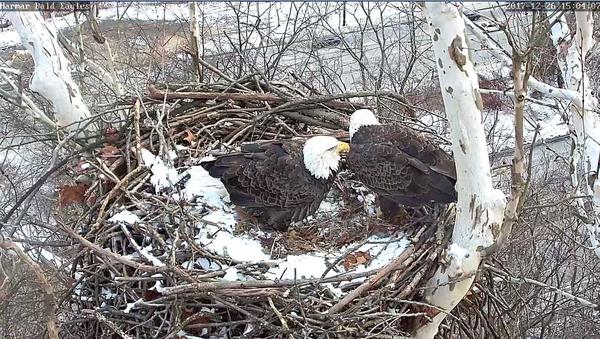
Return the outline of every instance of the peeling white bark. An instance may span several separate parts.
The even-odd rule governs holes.
[[[575,147],[571,156],[571,184],[576,190],[575,195],[580,196],[584,194],[593,196],[591,210],[586,211],[584,198],[573,200],[579,213],[588,218],[585,226],[588,231],[591,243],[597,256],[600,257],[600,243],[597,238],[600,234],[600,182],[597,178],[600,153],[600,122],[594,111],[599,107],[598,100],[592,94],[589,84],[589,78],[585,68],[585,59],[588,52],[593,43],[593,16],[591,12],[576,12],[576,35],[571,39],[571,32],[563,15],[551,28],[551,36],[557,52],[558,63],[568,88],[579,93],[584,101],[580,104],[575,103],[569,107],[571,114],[570,124],[571,134]],[[583,184],[578,183],[581,177]]]
[[[494,244],[494,234],[502,224],[506,198],[502,192],[493,188],[486,140],[481,117],[481,100],[478,91],[478,79],[467,51],[464,21],[455,6],[442,3],[426,3],[426,13],[431,31],[433,46],[446,114],[450,125],[452,146],[457,172],[457,182],[456,187],[458,194],[457,210],[452,242],[446,256],[446,265],[439,268],[427,284],[428,288],[425,293],[426,302],[450,312],[468,292],[481,261],[480,250]],[[431,322],[417,329],[415,338],[433,338],[437,332],[440,324],[447,314],[443,312],[436,315]]]
[[[31,79],[29,88],[38,93],[51,102],[53,106],[56,120],[59,127],[69,126],[68,130],[75,130],[80,126],[76,123],[91,116],[90,112],[84,103],[78,86],[72,79],[69,68],[69,61],[64,55],[59,44],[55,27],[47,24],[39,12],[8,12],[5,17],[10,20],[20,37],[21,41],[33,58],[35,65],[34,73]]]
[[[463,18],[469,31],[475,35],[479,40],[495,57],[501,61],[500,69],[502,74],[506,75],[510,74],[512,62],[504,47],[499,45],[493,40],[488,37],[487,33],[478,28],[474,23],[465,16]],[[576,105],[582,107],[584,102],[582,95],[578,91],[574,90],[555,87],[545,83],[541,82],[534,77],[530,76],[527,83],[530,87],[545,95],[559,100],[563,100],[571,102]],[[589,105],[587,109],[592,109]]]

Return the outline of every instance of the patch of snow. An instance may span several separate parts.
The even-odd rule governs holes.
[[[130,211],[126,210],[122,210],[122,211],[118,213],[111,217],[108,221],[116,223],[121,222],[128,224],[134,224],[141,221],[138,216],[133,213]]]
[[[272,279],[304,279],[317,278],[321,277],[328,267],[330,262],[342,255],[351,244],[339,250],[332,253],[317,253],[297,255],[290,255],[282,259],[276,260],[277,266],[271,268],[266,274],[267,278]],[[367,265],[359,265],[354,268],[354,272],[364,272],[381,268],[402,254],[410,242],[408,239],[402,237],[398,238],[371,236],[366,244],[359,248],[357,251],[362,251],[369,252],[373,258]],[[324,276],[329,277],[339,274],[339,272],[344,270],[341,263],[336,265],[338,271],[332,269]],[[340,296],[344,294],[340,288],[333,286],[333,284],[326,284],[335,295]],[[361,281],[365,278],[357,278],[356,281]]]
[[[132,303],[128,303],[126,307],[123,311],[124,313],[128,313],[134,308],[141,302],[142,302],[142,300],[141,298],[136,301]]]
[[[150,253],[150,250],[152,250],[152,246],[148,246],[140,249],[140,252],[143,257],[148,260],[155,266],[160,267],[164,266],[166,265],[162,262],[160,260]]]
[[[195,262],[203,269],[209,271],[220,270],[221,268],[220,264],[219,263],[209,259],[205,258],[200,258]]]
[[[3,49],[15,46],[21,44],[21,41],[18,33],[13,29],[13,30],[4,31],[0,32],[0,49]]]
[[[161,158],[154,155],[146,149],[142,149],[141,152],[142,161],[143,165],[149,168],[153,174],[150,180],[151,184],[155,187],[155,191],[159,192],[166,188],[171,188],[176,183],[177,183],[180,177],[176,169],[169,164],[165,164]]]
[[[206,204],[211,207],[218,208],[225,208],[225,203],[229,202],[229,194],[220,180],[216,178],[211,177],[205,169],[200,166],[192,166],[187,172],[190,176],[189,180],[186,183],[183,193],[184,197],[189,201],[193,200],[195,197],[199,197]]]
[[[247,324],[246,328],[243,333],[242,335],[245,337],[246,336],[254,330],[255,326],[251,324]]]
[[[221,279],[228,281],[237,281],[238,279],[238,270],[234,267],[230,267],[225,271],[226,273],[224,277]]]
[[[222,211],[216,211],[203,218],[204,220],[208,219],[220,224],[225,221],[224,225],[226,229],[211,225],[201,225],[202,228],[197,236],[197,240],[206,248],[220,255],[228,256],[235,260],[247,262],[257,262],[270,259],[268,255],[264,253],[260,242],[245,235],[241,236],[235,236],[231,233],[235,224],[235,221],[232,214],[227,214]]]
[[[105,298],[103,299],[110,300],[115,299],[117,296],[117,294],[108,289],[104,287],[102,287],[102,290],[101,295]]]
[[[205,337],[199,337],[191,335],[186,332],[182,330],[181,330],[177,333],[177,337],[179,338],[186,339],[202,339]],[[208,329],[204,328],[203,327],[201,335],[203,335],[203,336],[208,334]]]
[[[268,273],[270,278],[275,279],[301,279],[316,278],[320,277],[327,268],[326,259],[324,255],[314,254],[303,254],[301,255],[290,255],[280,261],[278,266],[270,269]],[[329,271],[328,276],[337,274],[332,270]]]
[[[159,293],[163,293],[164,292],[164,288],[162,284],[162,281],[158,280],[159,281],[156,281],[154,286],[149,289],[151,290],[155,290]],[[162,277],[159,273],[158,276]]]
[[[332,292],[332,294],[338,298],[342,297],[342,296],[346,294],[343,291],[340,287],[335,287],[332,283],[328,283],[324,285]]]
[[[216,228],[212,225],[207,225],[205,230],[208,232],[219,230],[225,230],[233,233],[234,228],[236,224],[235,218],[233,214],[228,212],[228,209],[224,210],[216,210],[208,214],[201,219],[213,224],[217,224],[222,227],[216,227]]]
[[[333,213],[338,211],[341,206],[341,200],[332,202],[325,200],[323,200],[320,205],[318,211],[317,209],[316,213]]]
[[[367,266],[361,265],[357,266],[357,271],[359,272],[382,268],[390,262],[402,254],[410,243],[410,241],[404,237],[400,238],[380,237],[375,235],[370,237],[365,245],[361,246],[357,251],[367,251],[374,257]]]
[[[557,114],[553,114],[549,119],[537,121],[540,126],[540,130],[539,132],[540,136],[544,139],[548,139],[559,136],[566,135],[570,132],[567,124],[563,122],[561,117]]]

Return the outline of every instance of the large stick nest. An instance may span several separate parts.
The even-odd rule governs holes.
[[[342,207],[332,212],[318,214],[308,221],[295,225],[288,233],[264,233],[251,226],[236,226],[235,236],[258,239],[272,259],[285,258],[289,254],[337,253],[327,259],[327,268],[320,276],[308,277],[287,274],[282,280],[266,273],[279,264],[273,260],[250,262],[233,258],[225,253],[213,251],[198,239],[198,233],[216,223],[203,219],[213,208],[199,199],[182,199],[189,175],[185,171],[213,150],[231,150],[242,142],[326,134],[347,139],[348,114],[362,106],[353,98],[372,97],[404,107],[404,115],[412,113],[401,97],[388,93],[358,93],[336,96],[319,95],[312,89],[310,95],[283,83],[263,83],[253,76],[235,82],[191,87],[177,86],[151,87],[145,97],[131,99],[126,104],[127,125],[120,131],[107,129],[105,145],[80,160],[73,173],[80,181],[62,192],[61,203],[70,204],[68,194],[85,191],[84,208],[69,205],[59,225],[77,245],[72,273],[75,280],[70,298],[63,302],[71,305],[63,331],[80,336],[97,337],[115,334],[124,337],[244,336],[249,337],[382,337],[406,334],[438,312],[422,303],[423,287],[435,269],[449,236],[450,212],[436,213],[428,208],[408,212],[396,225],[386,224],[365,209],[365,190],[343,171],[329,197]],[[374,236],[410,240],[404,250],[375,269],[368,269],[379,253],[358,250]],[[152,169],[140,159],[143,148],[163,159],[165,166],[175,168],[179,175],[173,185],[157,191]],[[122,213],[125,208],[135,222],[114,222],[112,216]],[[223,278],[234,268],[239,280]]]

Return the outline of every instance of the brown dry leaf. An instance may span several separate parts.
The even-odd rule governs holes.
[[[88,185],[80,183],[80,184],[74,186],[64,185],[59,187],[59,205],[61,208],[67,206],[71,204],[82,204],[85,199],[85,195]]]
[[[430,318],[434,318],[436,316],[440,313],[440,310],[432,307],[424,307],[424,308],[422,311],[427,314]],[[423,321],[423,325],[429,321],[427,319],[423,317],[422,320]]]
[[[186,326],[184,328],[189,334],[198,336],[202,335],[202,328],[196,327],[192,325],[203,324],[207,324],[212,322],[212,318],[209,316],[201,312],[197,312],[192,308],[184,308],[180,316],[181,321],[186,323]]]
[[[370,261],[371,260],[371,256],[369,252],[365,251],[356,251],[355,254],[356,260],[358,265],[364,264]]]
[[[357,266],[360,265],[368,263],[371,259],[372,258],[369,252],[363,251],[356,251],[358,252],[348,254],[344,259],[343,261],[343,265],[346,270],[348,270]]]
[[[143,296],[142,297],[144,301],[150,301],[155,300],[163,296],[162,295],[159,291],[153,290],[148,289],[143,292]]]
[[[100,152],[100,156],[102,159],[106,159],[118,157],[120,152],[119,148],[113,145],[106,145],[106,146],[102,148]]]
[[[96,194],[92,192],[88,196],[85,200],[85,204],[90,207],[97,203],[98,198]]]
[[[190,144],[192,144],[197,140],[197,136],[189,130],[187,130],[185,131],[187,135],[183,138],[186,141]]]
[[[105,134],[106,140],[109,142],[115,142],[119,140],[119,135],[117,129],[113,127],[108,127],[107,129],[106,127]]]

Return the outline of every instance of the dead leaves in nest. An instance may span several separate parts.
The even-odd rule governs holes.
[[[287,233],[286,242],[289,245],[293,248],[300,250],[307,251],[314,251],[319,248],[318,244],[322,239],[319,237],[318,230],[311,228],[300,230],[291,230]]]
[[[161,293],[154,289],[148,289],[143,292],[142,299],[147,302],[155,300],[163,296],[162,293]]]
[[[87,184],[80,183],[76,185],[64,185],[59,187],[59,206],[62,208],[74,204],[83,204],[86,199],[86,192],[89,187]]]
[[[122,156],[119,148],[113,145],[108,145],[104,146],[100,151],[99,155],[100,157],[106,164],[108,166],[112,165],[114,162]]]
[[[185,131],[186,135],[183,139],[189,143],[189,145],[194,145],[194,144],[197,140],[197,136],[188,129],[188,130]]]
[[[112,143],[117,142],[120,138],[120,136],[116,128],[112,127],[109,127],[105,129],[105,136],[107,141]]]
[[[193,326],[196,325],[202,325],[209,324],[215,321],[210,315],[210,313],[200,312],[195,308],[185,307],[181,309],[180,317],[180,321],[186,324],[184,330],[191,335],[199,336],[203,335],[203,328],[200,326]],[[185,338],[184,336],[179,338]]]
[[[359,265],[363,265],[366,264],[371,261],[372,257],[368,251],[356,251],[358,252],[351,253],[346,256],[343,261],[343,265],[346,270],[349,270]]]

